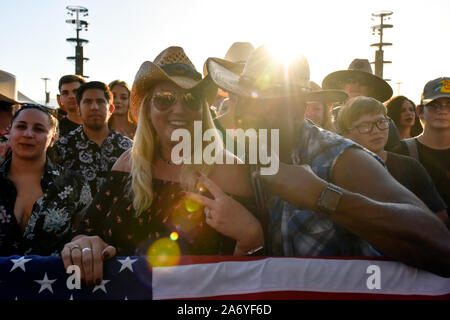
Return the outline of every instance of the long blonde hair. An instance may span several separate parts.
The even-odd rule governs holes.
[[[129,187],[129,192],[133,194],[133,206],[136,212],[136,216],[149,209],[153,201],[152,174],[152,163],[154,159],[157,146],[156,133],[152,125],[151,120],[147,113],[153,90],[151,89],[141,102],[138,120],[131,153],[132,164],[131,165],[131,181]],[[203,163],[201,164],[183,164],[181,171],[180,180],[182,188],[188,191],[195,191],[197,187],[197,179],[194,172],[199,171],[208,175],[213,166]],[[202,128],[203,132],[208,129],[215,129],[206,99],[202,106]]]

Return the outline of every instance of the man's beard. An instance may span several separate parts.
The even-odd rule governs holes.
[[[92,123],[86,122],[83,124],[89,129],[95,131],[99,131],[103,129],[108,124],[101,122],[96,122]]]

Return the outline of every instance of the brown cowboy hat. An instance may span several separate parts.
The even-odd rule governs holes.
[[[242,97],[264,99],[278,98],[282,97],[304,95],[310,91],[309,84],[309,78],[310,74],[308,62],[304,56],[300,56],[295,60],[286,68],[282,62],[276,60],[271,54],[266,46],[260,46],[251,53],[243,68],[242,72],[238,73],[236,71],[238,67],[236,63],[217,58],[208,58],[206,62],[207,71],[213,82],[222,89]]]
[[[319,85],[312,81],[310,81],[311,92],[307,94],[307,100],[310,101],[316,101],[320,102],[324,104],[329,104],[334,103],[341,102],[345,101],[348,97],[348,96],[344,91],[331,89],[332,90],[323,90]]]
[[[370,62],[366,59],[354,59],[350,65],[349,64],[348,70],[342,70],[331,73],[324,78],[322,82],[322,87],[325,89],[342,89],[342,83],[348,79],[358,77],[366,80],[367,83],[374,89],[371,97],[372,97],[382,102],[386,101],[393,96],[393,91],[390,85],[383,79],[373,74],[372,67],[371,69]]]
[[[130,105],[132,109],[132,116],[137,123],[141,103],[150,89],[157,83],[163,81],[169,81],[184,89],[193,90],[199,90],[205,93],[206,98],[209,104],[214,100],[218,88],[210,81],[208,77],[202,78],[202,76],[196,69],[181,47],[171,46],[160,53],[153,62],[145,61],[138,70],[133,83],[130,96]]]

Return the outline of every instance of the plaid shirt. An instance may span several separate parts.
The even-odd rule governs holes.
[[[281,256],[371,256],[380,255],[369,243],[353,234],[324,216],[311,211],[296,207],[271,194],[257,180],[253,181],[256,191],[256,197],[262,211],[267,210],[269,214],[267,225],[267,250],[270,255]],[[376,155],[352,141],[333,133],[322,129],[305,120],[303,127],[298,135],[299,139],[292,154],[293,163],[297,165],[304,164],[310,165],[312,170],[321,178],[330,182],[337,159],[348,147],[358,147],[368,152],[374,156],[384,165],[383,161]]]

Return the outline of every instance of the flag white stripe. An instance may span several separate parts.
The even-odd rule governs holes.
[[[428,295],[433,296],[450,294],[450,278],[444,278],[425,271],[410,267],[398,262],[386,261],[323,259],[293,258],[267,258],[262,260],[238,262],[234,261],[176,266],[172,267],[157,267],[152,269],[153,299],[162,299],[201,298],[203,297],[276,291],[304,291],[338,293],[390,294],[395,295]],[[380,270],[380,289],[369,289],[367,283],[372,274],[367,272],[367,268],[372,265],[378,266]]]

